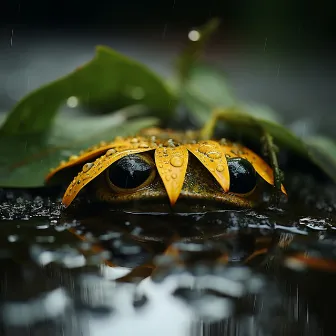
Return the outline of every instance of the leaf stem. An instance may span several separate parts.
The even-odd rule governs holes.
[[[268,131],[263,130],[263,139],[265,143],[268,155],[270,160],[274,175],[274,191],[272,197],[273,197],[273,201],[277,207],[278,205],[280,200],[281,190],[281,186],[283,178],[283,175],[279,167],[277,156],[278,147],[274,144],[273,138],[270,133],[266,132]]]
[[[220,108],[214,109],[210,118],[207,122],[202,128],[199,133],[201,139],[209,139],[213,136],[217,122],[221,120],[223,121],[227,121],[227,114],[235,112],[235,107],[230,107],[232,108],[224,108],[226,109]]]

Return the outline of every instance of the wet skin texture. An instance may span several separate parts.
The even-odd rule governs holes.
[[[197,139],[193,133],[178,133],[154,128],[146,130],[136,137],[116,138],[113,142],[100,144],[80,153],[80,156],[71,156],[67,162],[63,162],[46,177],[47,184],[52,182],[55,177],[62,178],[70,169],[81,169],[67,188],[62,201],[65,207],[69,206],[79,193],[83,194],[99,201],[115,204],[153,200],[162,200],[173,206],[179,199],[192,200],[201,203],[209,201],[232,207],[254,207],[261,199],[260,192],[260,184],[273,185],[274,181],[272,169],[263,159],[247,148],[235,143],[222,139],[218,141]]]

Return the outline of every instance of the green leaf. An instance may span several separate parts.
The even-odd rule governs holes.
[[[66,76],[44,86],[32,92],[22,99],[9,114],[0,131],[4,134],[31,134],[41,132],[51,126],[60,106],[65,103],[68,98],[73,96],[82,101],[97,103],[109,101],[122,101],[122,108],[135,104],[141,104],[166,114],[173,111],[176,98],[166,85],[163,80],[145,66],[118,53],[108,47],[98,46],[95,57],[89,62]]]
[[[61,160],[67,160],[70,155],[77,154],[80,150],[85,149],[102,141],[110,141],[118,135],[123,136],[135,134],[141,129],[147,127],[157,125],[158,119],[144,116],[130,120],[128,118],[134,116],[133,110],[128,110],[110,115],[97,116],[83,115],[81,117],[67,116],[58,116],[55,121],[53,126],[47,132],[25,135],[15,135],[0,134],[0,186],[5,187],[36,187],[44,185],[44,177],[48,174],[50,168],[58,165]]]
[[[229,108],[219,108],[211,110],[220,117],[216,120],[221,120],[230,125],[231,128],[236,128],[240,132],[253,137],[260,137],[260,130],[268,132],[276,141],[277,144],[293,150],[301,155],[308,156],[307,148],[304,142],[283,125],[274,121],[251,115],[248,111],[243,110],[241,106],[237,105]],[[203,132],[208,133],[210,128],[213,127],[211,119],[204,128]]]
[[[281,120],[278,114],[270,108],[266,106],[258,104],[245,102],[235,99],[229,86],[225,74],[218,70],[210,66],[202,64],[195,64],[191,70],[189,80],[186,84],[182,98],[182,103],[187,106],[200,126],[206,124],[205,129],[205,134],[213,126],[211,117],[214,110],[222,114],[221,119],[229,126],[231,131],[235,130],[241,134],[245,134],[251,137],[260,137],[259,128],[271,135],[277,145],[297,153],[303,157],[308,159],[314,163],[336,182],[336,141],[323,137],[300,138],[293,133],[285,126],[281,124]]]
[[[247,134],[253,136],[258,136],[255,126],[261,127],[272,135],[278,144],[294,150],[306,156],[308,151],[303,141],[296,136],[289,130],[285,126],[281,125],[279,116],[270,108],[266,106],[258,104],[239,101],[234,96],[224,73],[210,66],[202,64],[197,64],[191,71],[191,75],[185,90],[185,94],[181,100],[191,111],[196,118],[200,125],[202,125],[209,121],[214,110],[223,112],[223,119],[232,126]]]
[[[254,103],[239,102],[237,105],[238,105],[240,109],[241,109],[251,116],[272,122],[281,123],[281,119],[279,115],[271,108],[268,106],[260,104]]]
[[[336,182],[336,145],[335,140],[331,139],[321,136],[316,136],[310,137],[304,139],[305,143],[307,147],[311,158],[330,178]]]
[[[205,64],[196,64],[190,71],[190,77],[188,82],[185,87],[185,92],[182,98],[182,102],[187,106],[200,125],[203,125],[209,118],[213,109],[216,108],[225,108],[233,106],[238,106],[247,114],[270,121],[280,121],[279,115],[269,107],[264,105],[248,102],[238,101],[234,96],[233,91],[228,82],[228,79],[223,71]]]
[[[225,74],[219,70],[204,64],[197,64],[190,70],[190,74],[188,82],[185,85],[182,98],[182,102],[192,113],[199,125],[203,124],[210,118],[212,109],[218,107],[228,107],[236,104],[236,100],[228,83]]]
[[[231,129],[236,127],[238,131],[252,137],[260,137],[260,129],[270,135],[271,135],[277,145],[292,151],[305,158],[311,161],[330,177],[336,183],[336,142],[332,139],[321,136],[307,137],[302,139],[292,133],[289,129],[277,122],[250,115],[252,114],[247,113],[238,106],[229,108],[213,110],[218,116],[217,121],[221,120],[230,125]],[[214,119],[210,119],[203,129],[203,136],[206,136],[214,126]]]

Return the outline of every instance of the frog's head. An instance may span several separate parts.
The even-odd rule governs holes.
[[[55,176],[65,172],[70,168],[83,166],[81,170],[67,188],[62,201],[65,207],[69,206],[80,191],[85,190],[96,199],[102,202],[115,203],[137,201],[165,200],[173,206],[180,199],[196,200],[200,203],[208,201],[212,201],[234,207],[253,207],[259,200],[258,185],[266,181],[270,185],[274,184],[273,172],[270,166],[260,157],[249,149],[240,145],[229,142],[223,139],[219,141],[210,140],[204,141],[193,140],[186,134],[154,129],[145,131],[141,136],[123,138],[119,137],[110,143],[102,143],[83,152],[78,156],[71,156],[68,162],[63,162],[47,176],[46,181],[51,181]]]

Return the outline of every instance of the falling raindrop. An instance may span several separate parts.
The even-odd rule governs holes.
[[[13,41],[14,29],[11,30],[10,44],[11,48],[13,45]]]

